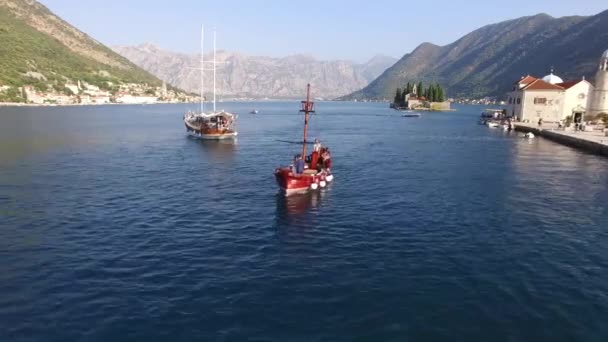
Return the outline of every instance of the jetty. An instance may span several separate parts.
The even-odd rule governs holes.
[[[536,135],[565,145],[587,151],[588,152],[608,157],[608,137],[603,130],[597,130],[576,131],[566,128],[567,129],[558,128],[557,124],[549,123],[543,123],[542,127],[538,127],[536,123],[522,123],[518,122],[514,124],[514,130],[525,133],[530,132]]]

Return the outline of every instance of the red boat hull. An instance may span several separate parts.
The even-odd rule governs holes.
[[[323,171],[316,173],[309,173],[308,169],[304,174],[299,175],[295,175],[289,167],[277,168],[275,171],[275,177],[278,185],[285,194],[303,193],[308,191],[322,188],[326,186],[328,182],[330,182],[333,177],[325,171]]]

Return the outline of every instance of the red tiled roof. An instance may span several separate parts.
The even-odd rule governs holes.
[[[583,81],[584,80],[576,80],[572,81],[568,81],[555,84],[565,89],[568,89],[579,83]]]
[[[558,85],[552,84],[544,81],[540,79],[536,79],[536,80],[529,84],[524,87],[523,90],[564,90],[564,88]]]
[[[527,75],[520,80],[515,83],[522,84],[526,84],[526,85],[531,83],[537,80],[538,79],[532,76],[528,75]]]

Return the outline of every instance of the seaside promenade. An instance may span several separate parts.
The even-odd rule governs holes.
[[[515,123],[515,130],[526,133],[527,132],[531,132],[538,136],[546,138],[565,145],[608,157],[608,137],[603,130],[593,129],[588,126],[588,130],[584,131],[576,131],[569,129],[562,129],[558,128],[557,124],[551,123],[544,123],[540,129],[536,123]]]

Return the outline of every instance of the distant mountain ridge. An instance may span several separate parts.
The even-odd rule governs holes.
[[[224,63],[217,73],[217,86],[222,95],[228,97],[271,98],[300,98],[307,83],[313,84],[317,96],[330,99],[350,93],[365,86],[395,62],[395,58],[384,56],[376,56],[366,63],[360,64],[344,60],[320,61],[308,55],[293,55],[281,58],[248,55],[224,51],[217,51],[217,60]],[[196,68],[200,63],[200,55],[190,55],[164,50],[149,43],[136,46],[113,46],[115,51],[156,76],[183,89],[194,92],[199,92],[200,74]],[[206,93],[211,91],[212,72],[205,73]],[[210,60],[213,55],[205,53],[205,59]]]
[[[61,89],[66,82],[86,81],[92,84],[111,82],[145,83],[160,86],[162,81],[74,27],[54,14],[39,2],[31,0],[0,0],[0,86],[19,87],[36,81],[41,89],[47,86]]]
[[[346,100],[353,99],[375,99],[392,98],[397,87],[402,87],[409,81],[437,82],[446,88],[448,97],[468,97],[501,96],[507,92],[512,82],[527,74],[542,76],[548,74],[551,67],[564,79],[592,78],[597,67],[597,61],[604,50],[608,49],[608,10],[593,16],[573,16],[556,18],[543,14],[519,18],[485,26],[466,35],[451,44],[440,46],[429,43],[423,43],[402,58],[366,87],[342,98]]]

